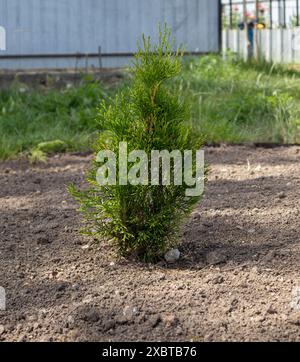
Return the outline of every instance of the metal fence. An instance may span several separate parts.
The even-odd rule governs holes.
[[[241,55],[245,58],[253,56],[263,58],[269,61],[287,63],[296,63],[300,62],[300,7],[300,0],[222,0],[222,17],[223,25],[222,44],[223,52],[230,50]]]
[[[244,17],[254,17],[259,21],[263,22],[266,27],[271,29],[280,27],[287,28],[298,27],[300,24],[300,0],[222,0],[222,7],[223,25],[228,28],[232,29],[236,29],[238,22],[244,21]]]
[[[274,29],[254,30],[254,57],[260,57],[272,62],[291,63],[300,63],[300,27],[290,29]],[[228,29],[223,31],[223,38],[222,42],[223,46],[223,53],[229,50],[239,54],[246,59],[248,55],[246,32],[241,30],[234,30]]]
[[[143,32],[156,40],[157,36],[158,23],[167,23],[176,39],[177,44],[183,43],[188,51],[198,53],[215,52],[219,51],[221,33],[220,24],[220,0],[0,0],[0,24],[6,31],[5,51],[0,49],[0,68],[14,69],[19,68],[54,68],[114,67],[118,67],[128,63],[128,59],[137,48],[137,42]]]

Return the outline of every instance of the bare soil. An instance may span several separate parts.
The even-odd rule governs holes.
[[[116,258],[113,250],[107,243],[97,244],[90,238],[80,235],[81,217],[76,211],[77,205],[67,194],[66,185],[73,181],[80,186],[92,156],[70,154],[52,157],[46,165],[29,166],[24,159],[0,163],[0,285],[6,289],[6,311],[0,311],[0,340],[13,341],[203,341],[300,341],[300,260],[300,225],[299,210],[300,188],[300,147],[287,147],[266,149],[247,146],[206,148],[206,158],[212,166],[204,198],[184,228],[182,241],[179,247],[182,254],[179,262],[173,265],[162,262],[155,266]]]

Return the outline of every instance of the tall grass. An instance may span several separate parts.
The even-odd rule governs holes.
[[[97,124],[95,120],[98,105],[101,100],[107,98],[109,94],[105,89],[98,84],[85,82],[78,87],[61,91],[55,90],[40,91],[26,88],[24,85],[14,84],[9,90],[0,90],[0,158],[4,159],[30,149],[41,142],[59,139],[66,143],[69,150],[84,150],[90,148],[90,141],[93,134],[97,129]]]
[[[295,71],[286,69],[282,66],[259,62],[255,63],[246,63],[229,56],[225,59],[219,56],[207,56],[200,58],[186,60],[184,76],[174,84],[174,90],[179,87],[184,90],[183,94],[192,102],[192,108],[194,123],[199,132],[203,133],[206,137],[207,142],[260,142],[291,143],[300,142],[300,109],[299,105],[300,95],[300,75]]]

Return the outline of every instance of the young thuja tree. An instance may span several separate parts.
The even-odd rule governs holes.
[[[186,191],[188,187],[183,179],[182,186],[174,183],[175,160],[171,160],[172,181],[169,185],[163,182],[163,175],[153,184],[150,179],[152,150],[184,151],[189,150],[197,151],[201,146],[201,140],[194,135],[189,120],[189,108],[181,99],[178,93],[170,92],[170,80],[180,74],[181,69],[182,51],[179,49],[174,53],[169,29],[165,27],[164,31],[160,31],[158,44],[153,46],[148,38],[143,37],[142,45],[135,56],[131,71],[133,76],[132,84],[126,89],[121,91],[108,105],[104,103],[100,106],[99,120],[104,131],[100,134],[96,147],[96,153],[105,150],[113,152],[117,166],[115,184],[101,186],[97,181],[97,170],[104,165],[103,159],[96,158],[88,178],[89,188],[78,192],[74,186],[70,187],[71,194],[81,203],[81,209],[87,217],[89,229],[95,235],[113,240],[120,254],[127,256],[133,254],[147,261],[155,260],[178,241],[178,232],[183,221],[189,214],[201,196],[186,197]],[[144,150],[149,164],[146,174],[139,169],[140,159],[136,159],[134,163],[128,165],[129,173],[136,173],[135,177],[140,179],[142,184],[134,185],[120,185],[121,172],[118,166],[121,157],[120,150],[120,142],[127,142],[127,151]],[[160,172],[163,164],[159,164]]]

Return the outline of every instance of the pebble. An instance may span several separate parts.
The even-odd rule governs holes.
[[[138,309],[137,307],[128,306],[125,306],[124,310],[123,308],[123,316],[127,318],[127,319],[131,319],[139,314]]]
[[[172,249],[166,253],[165,256],[164,255],[166,261],[170,263],[173,263],[179,260],[180,256],[180,251],[177,249]]]

